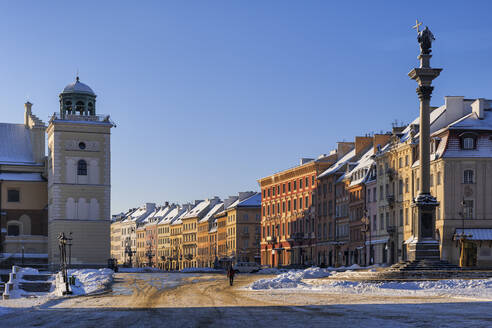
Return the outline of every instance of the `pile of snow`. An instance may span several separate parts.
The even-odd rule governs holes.
[[[222,272],[225,270],[206,267],[198,267],[196,268],[185,268],[180,271],[180,272],[185,273],[211,273]]]
[[[399,282],[381,282],[377,283],[365,282],[355,282],[339,280],[335,281],[327,281],[322,284],[315,287],[311,286],[311,289],[321,290],[327,292],[359,294],[366,294],[385,295],[392,296],[396,295],[403,296],[446,296],[479,298],[480,299],[492,299],[492,278],[487,279],[456,279],[429,281]]]
[[[135,268],[124,268],[120,267],[119,269],[118,267],[118,272],[125,273],[143,273],[162,272],[166,272],[160,269],[151,267]]]
[[[70,286],[74,295],[84,295],[104,291],[113,280],[113,270],[106,268],[102,269],[74,269],[68,270],[68,276],[75,276],[75,285]]]
[[[279,289],[305,287],[309,286],[302,280],[307,279],[313,279],[327,277],[331,275],[330,269],[322,269],[317,267],[314,267],[303,270],[290,270],[286,272],[280,274],[273,278],[260,279],[260,280],[254,282],[247,287],[252,290],[273,289]]]

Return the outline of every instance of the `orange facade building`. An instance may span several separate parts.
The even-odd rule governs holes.
[[[301,159],[300,165],[258,180],[261,190],[261,264],[277,267],[288,266],[300,266],[313,264],[313,260],[315,256],[316,234],[318,223],[316,219],[315,194],[317,186],[317,176],[333,164],[337,157],[336,151],[328,155],[323,155],[316,159]]]

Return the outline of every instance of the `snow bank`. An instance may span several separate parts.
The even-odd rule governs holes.
[[[196,268],[185,268],[180,271],[180,272],[185,273],[211,273],[222,272],[225,270],[212,268],[206,267],[198,267]]]
[[[102,269],[74,269],[68,270],[68,276],[76,276],[75,285],[70,286],[74,295],[84,295],[88,294],[102,291],[106,289],[109,284],[113,281],[113,270],[106,268]]]
[[[383,282],[377,283],[342,281],[329,281],[323,284],[317,286],[313,289],[329,292],[359,294],[365,294],[411,296],[446,296],[479,298],[480,299],[492,299],[492,278],[488,279],[457,279],[430,281],[398,282]]]
[[[292,288],[305,287],[309,286],[302,279],[311,279],[327,277],[331,275],[330,270],[326,269],[322,269],[317,267],[314,267],[303,270],[290,270],[286,272],[280,274],[273,278],[260,279],[260,280],[254,282],[247,287],[252,290],[273,289],[281,289]]]

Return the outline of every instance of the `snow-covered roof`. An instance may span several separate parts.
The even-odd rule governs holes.
[[[180,214],[180,207],[176,206],[169,211],[159,220],[158,224],[163,224],[172,222],[172,220]]]
[[[95,95],[94,91],[87,85],[83,83],[80,82],[78,77],[77,77],[75,82],[69,84],[63,89],[62,93],[82,93],[86,94]]]
[[[492,130],[492,112],[488,111],[484,111],[484,119],[479,119],[477,115],[474,113],[469,114],[449,125],[449,129],[454,129],[477,130]]]
[[[199,222],[205,222],[212,218],[215,214],[224,209],[224,204],[225,203],[221,202],[217,204],[210,209],[207,213]]]
[[[8,181],[45,181],[41,175],[40,173],[12,173],[2,172],[4,173],[0,173],[0,182],[1,180]]]
[[[492,240],[492,229],[483,228],[469,229],[465,228],[464,231],[465,235],[467,235],[466,238],[470,240],[483,240],[481,241],[488,240]],[[455,234],[459,236],[460,234],[461,236],[463,232],[462,228],[458,228],[455,230]]]
[[[239,202],[238,207],[260,207],[261,205],[261,193],[255,193],[255,194]]]
[[[0,123],[0,164],[15,164],[19,163],[26,164],[34,164],[34,159],[32,149],[32,143],[29,129],[22,124]]]
[[[210,203],[210,201],[208,200],[204,200],[197,204],[196,206],[191,209],[187,215],[183,217],[183,219],[197,217],[205,211]]]
[[[360,170],[367,169],[360,177],[351,181],[350,186],[356,185],[364,181],[368,173],[369,169],[374,161],[373,157],[374,153],[374,147],[371,147],[367,152],[363,154],[363,155],[357,163],[355,167],[348,173],[348,177],[353,177]]]
[[[355,155],[355,148],[349,152],[343,156],[343,157],[330,167],[318,176],[318,178],[324,177],[337,171],[353,158]]]

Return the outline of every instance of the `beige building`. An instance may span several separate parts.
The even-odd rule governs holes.
[[[3,257],[3,263],[7,265],[23,262],[33,266],[46,264],[47,258],[47,218],[48,214],[47,207],[48,202],[47,191],[47,178],[45,162],[45,124],[32,113],[32,103],[25,103],[24,124],[18,124],[0,123],[0,216],[1,238],[1,250]]]
[[[96,95],[88,86],[80,82],[77,76],[76,82],[68,85],[60,95],[60,112],[53,115],[47,128],[48,140],[48,248],[49,266],[54,267],[59,266],[59,250],[57,237],[60,233],[71,234],[72,241],[71,254],[71,266],[83,266],[102,267],[107,265],[107,261],[110,256],[110,194],[111,190],[110,131],[114,125],[106,115],[96,115]]]

